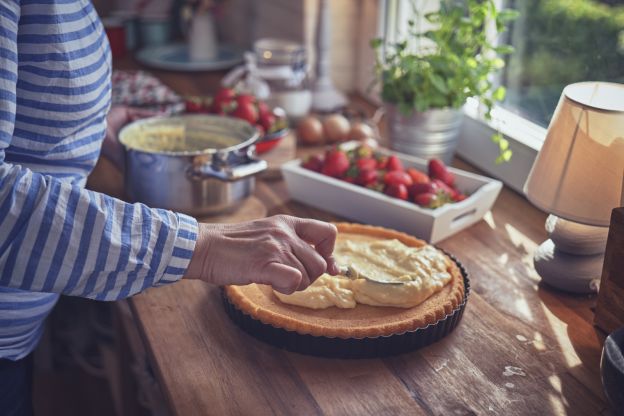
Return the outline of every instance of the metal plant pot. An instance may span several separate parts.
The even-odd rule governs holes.
[[[403,115],[395,105],[386,104],[385,109],[390,141],[392,149],[426,159],[438,158],[449,164],[456,149],[463,116],[461,109],[433,109],[423,112],[414,112],[407,116]]]

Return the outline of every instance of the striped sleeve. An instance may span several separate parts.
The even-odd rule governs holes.
[[[191,217],[163,210],[151,209],[141,204],[130,204],[32,171],[19,165],[5,161],[5,151],[11,143],[16,119],[17,37],[19,14],[19,4],[12,0],[0,2],[0,286],[31,291],[59,293],[103,300],[114,300],[129,296],[147,288],[177,281],[185,272],[193,252],[197,235],[197,222]]]

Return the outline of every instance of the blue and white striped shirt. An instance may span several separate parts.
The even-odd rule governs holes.
[[[197,233],[197,222],[190,217],[164,210],[152,209],[140,204],[129,204],[104,195],[83,189],[87,176],[97,161],[106,126],[106,115],[110,106],[110,85],[111,65],[110,52],[103,28],[89,0],[1,0],[0,5],[0,358],[18,359],[28,354],[36,346],[45,320],[61,293],[108,301],[125,298],[146,288],[179,280],[185,272],[193,252]]]

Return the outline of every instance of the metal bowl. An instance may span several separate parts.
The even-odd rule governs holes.
[[[119,139],[126,149],[126,190],[131,199],[153,207],[173,210],[196,216],[211,215],[234,208],[253,192],[255,181],[254,175],[266,169],[266,161],[255,159],[255,144],[258,139],[257,130],[245,121],[233,118],[200,114],[192,114],[169,117],[157,117],[139,120],[121,130]]]

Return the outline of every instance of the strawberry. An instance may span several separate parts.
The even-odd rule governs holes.
[[[404,170],[403,165],[401,161],[398,157],[394,155],[389,155],[388,160],[386,168],[389,171],[402,171]]]
[[[366,186],[372,184],[376,182],[378,178],[378,174],[376,170],[372,169],[367,169],[369,170],[360,170],[358,176],[356,180],[356,183],[361,184],[359,185]]]
[[[214,101],[222,102],[227,101],[231,101],[236,97],[236,93],[233,89],[227,88],[220,88],[214,96]]]
[[[232,110],[236,93],[233,89],[225,88],[220,88],[213,98],[212,103],[209,107],[210,113],[221,114],[227,113]]]
[[[384,155],[381,155],[377,157],[377,161],[378,169],[386,169],[388,164],[388,157]]]
[[[453,173],[449,172],[445,164],[441,160],[437,159],[431,159],[428,164],[429,176],[434,179],[438,179],[442,181],[449,186],[452,187],[455,179]]]
[[[256,102],[256,97],[250,94],[242,94],[236,97],[236,101],[239,105],[250,104],[255,104]]]
[[[345,152],[338,149],[333,149],[326,152],[325,160],[321,172],[326,175],[339,178],[343,176],[349,168],[349,160]]]
[[[407,168],[406,172],[409,174],[412,179],[413,183],[425,183],[430,182],[430,180],[429,176],[425,173],[415,168]]]
[[[423,193],[417,194],[414,198],[415,203],[422,207],[429,208],[433,208],[437,206],[439,202],[439,198],[437,194],[428,192],[429,193]]]
[[[276,119],[274,115],[270,113],[259,113],[259,122],[265,130],[266,132],[270,132],[274,126],[275,124]]]
[[[271,115],[275,117],[270,108],[266,103],[262,101],[258,101],[257,106],[260,117],[267,115]]]
[[[314,155],[309,157],[303,162],[301,166],[306,169],[308,169],[316,172],[320,172],[323,165],[323,160],[321,156],[319,155]]]
[[[408,198],[408,194],[407,187],[403,184],[391,184],[386,186],[384,193],[392,197],[394,197],[403,200],[407,200]]]
[[[242,119],[248,122],[253,125],[258,121],[258,113],[254,105],[250,103],[239,103],[235,110],[231,115],[238,118]]]
[[[185,111],[188,113],[199,113],[203,111],[203,107],[201,102],[200,100],[191,98],[192,99],[188,99],[185,103]]]
[[[430,182],[426,183],[415,183],[408,188],[409,194],[413,197],[420,194],[425,193],[431,193],[436,194],[439,190],[439,186],[434,182]]]
[[[446,183],[439,179],[434,179],[433,182],[444,192],[453,199],[457,197],[460,193],[457,189],[454,188],[447,185]]]
[[[412,185],[413,182],[411,177],[406,172],[398,170],[393,170],[386,173],[384,177],[384,183],[387,185],[401,184],[407,187],[408,186]]]
[[[373,170],[377,168],[377,162],[375,159],[368,157],[363,157],[365,158],[361,158],[356,161],[356,166],[361,170]]]
[[[467,198],[467,195],[463,194],[464,193],[457,192],[456,195],[453,195],[452,198],[454,202],[460,202]]]

